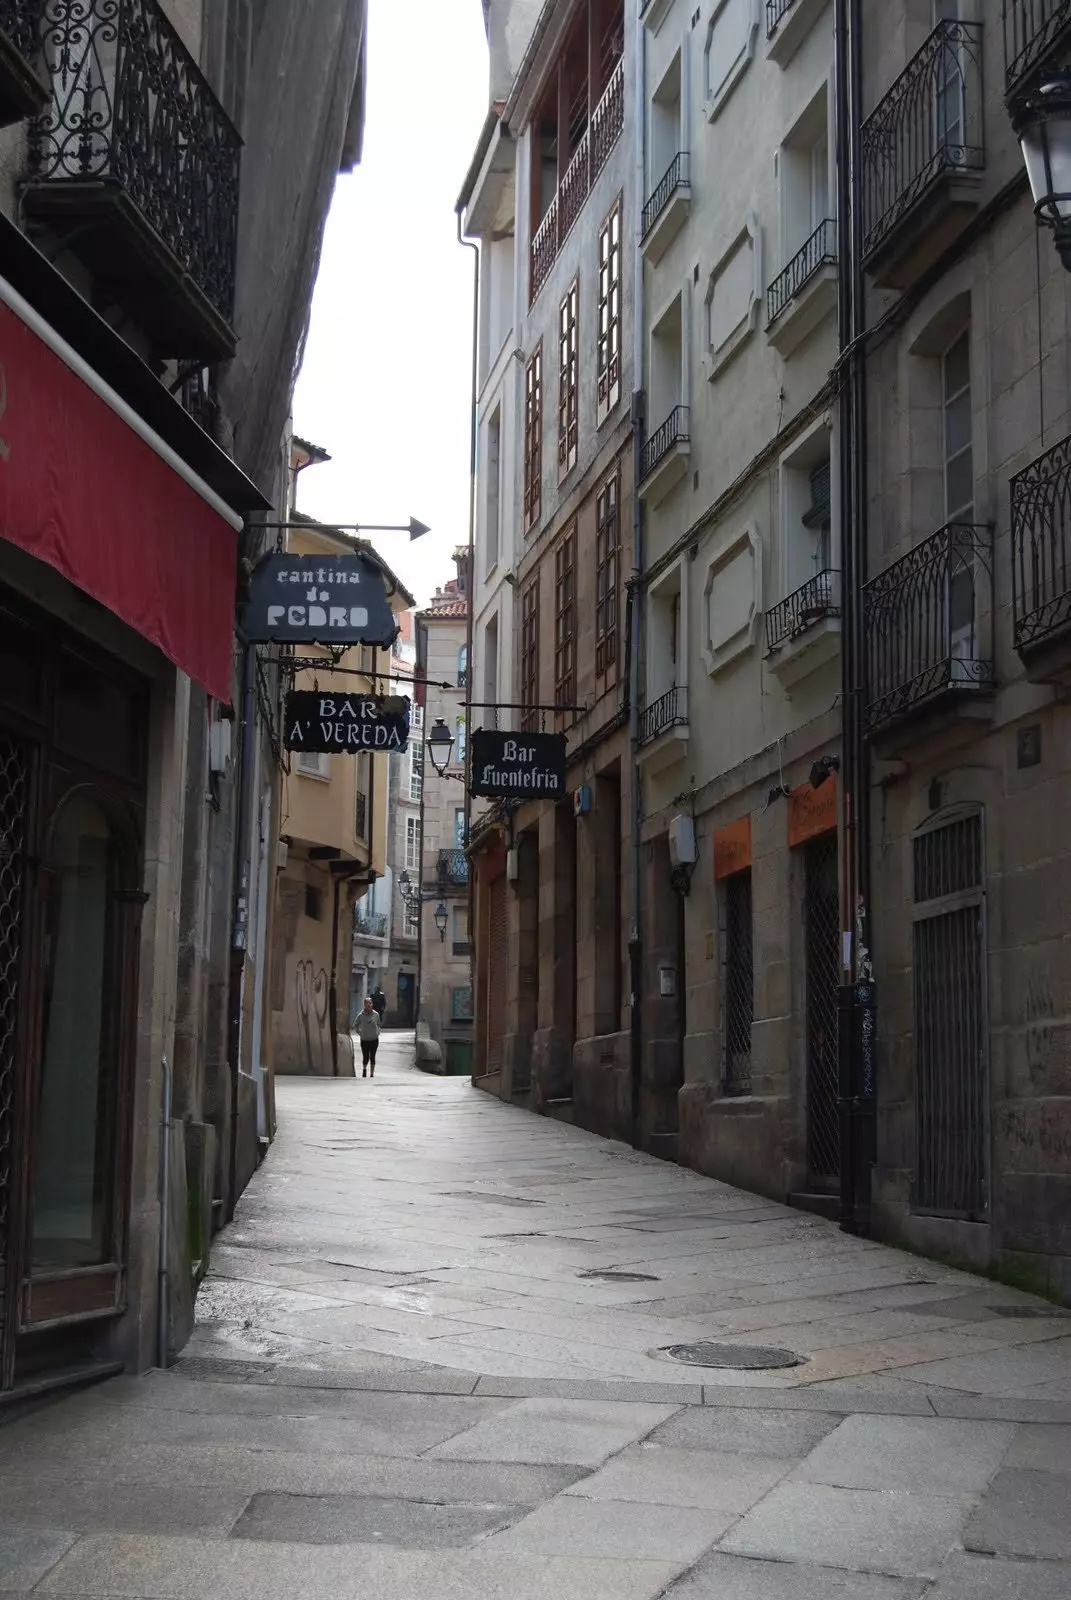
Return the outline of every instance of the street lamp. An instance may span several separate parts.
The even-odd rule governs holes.
[[[440,900],[435,910],[433,919],[436,927],[438,929],[441,943],[445,941],[445,935],[448,919],[447,909],[444,901]]]
[[[426,742],[436,773],[441,777],[446,776],[446,769],[450,761],[454,744],[454,737],[443,718],[439,717],[435,720]]]
[[[1038,86],[1011,108],[1012,125],[1021,147],[1037,219],[1052,230],[1055,245],[1064,267],[1071,270],[1071,71],[1056,70],[1046,76]]]

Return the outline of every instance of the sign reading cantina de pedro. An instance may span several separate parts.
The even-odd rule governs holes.
[[[284,746],[290,750],[312,753],[343,753],[363,750],[402,751],[407,748],[410,723],[409,699],[313,690],[289,692],[286,697],[284,711]]]
[[[562,733],[528,733],[518,734],[483,729],[474,731],[472,738],[471,793],[483,797],[542,798],[562,799],[565,792],[566,760],[566,736]]]
[[[335,646],[360,643],[389,646],[397,636],[397,624],[388,599],[381,569],[363,551],[347,555],[330,556],[275,553],[263,557],[251,574],[248,599],[242,613],[240,629],[247,643],[318,643]]]

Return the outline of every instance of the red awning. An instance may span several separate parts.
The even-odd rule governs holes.
[[[0,309],[0,536],[47,564],[121,618],[220,701],[231,700],[237,539],[230,512],[205,485],[198,489],[138,431],[95,388],[61,357],[62,342],[41,337],[6,301],[21,302],[5,284]]]

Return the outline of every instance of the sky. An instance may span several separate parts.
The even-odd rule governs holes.
[[[396,524],[415,516],[433,530],[411,545],[405,533],[368,535],[421,605],[454,573],[450,552],[468,540],[473,252],[458,245],[454,209],[488,109],[488,63],[480,0],[369,0],[367,114],[362,162],[352,174],[340,176],[327,226],[304,361],[295,392],[295,433],[329,451],[333,460],[301,473],[297,502],[302,511],[326,521]]]

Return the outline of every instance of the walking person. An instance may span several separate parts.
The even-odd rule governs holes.
[[[362,1078],[370,1075],[374,1078],[376,1055],[380,1034],[380,1020],[371,996],[365,996],[363,1008],[357,1019],[356,1031],[360,1040],[362,1057]]]

